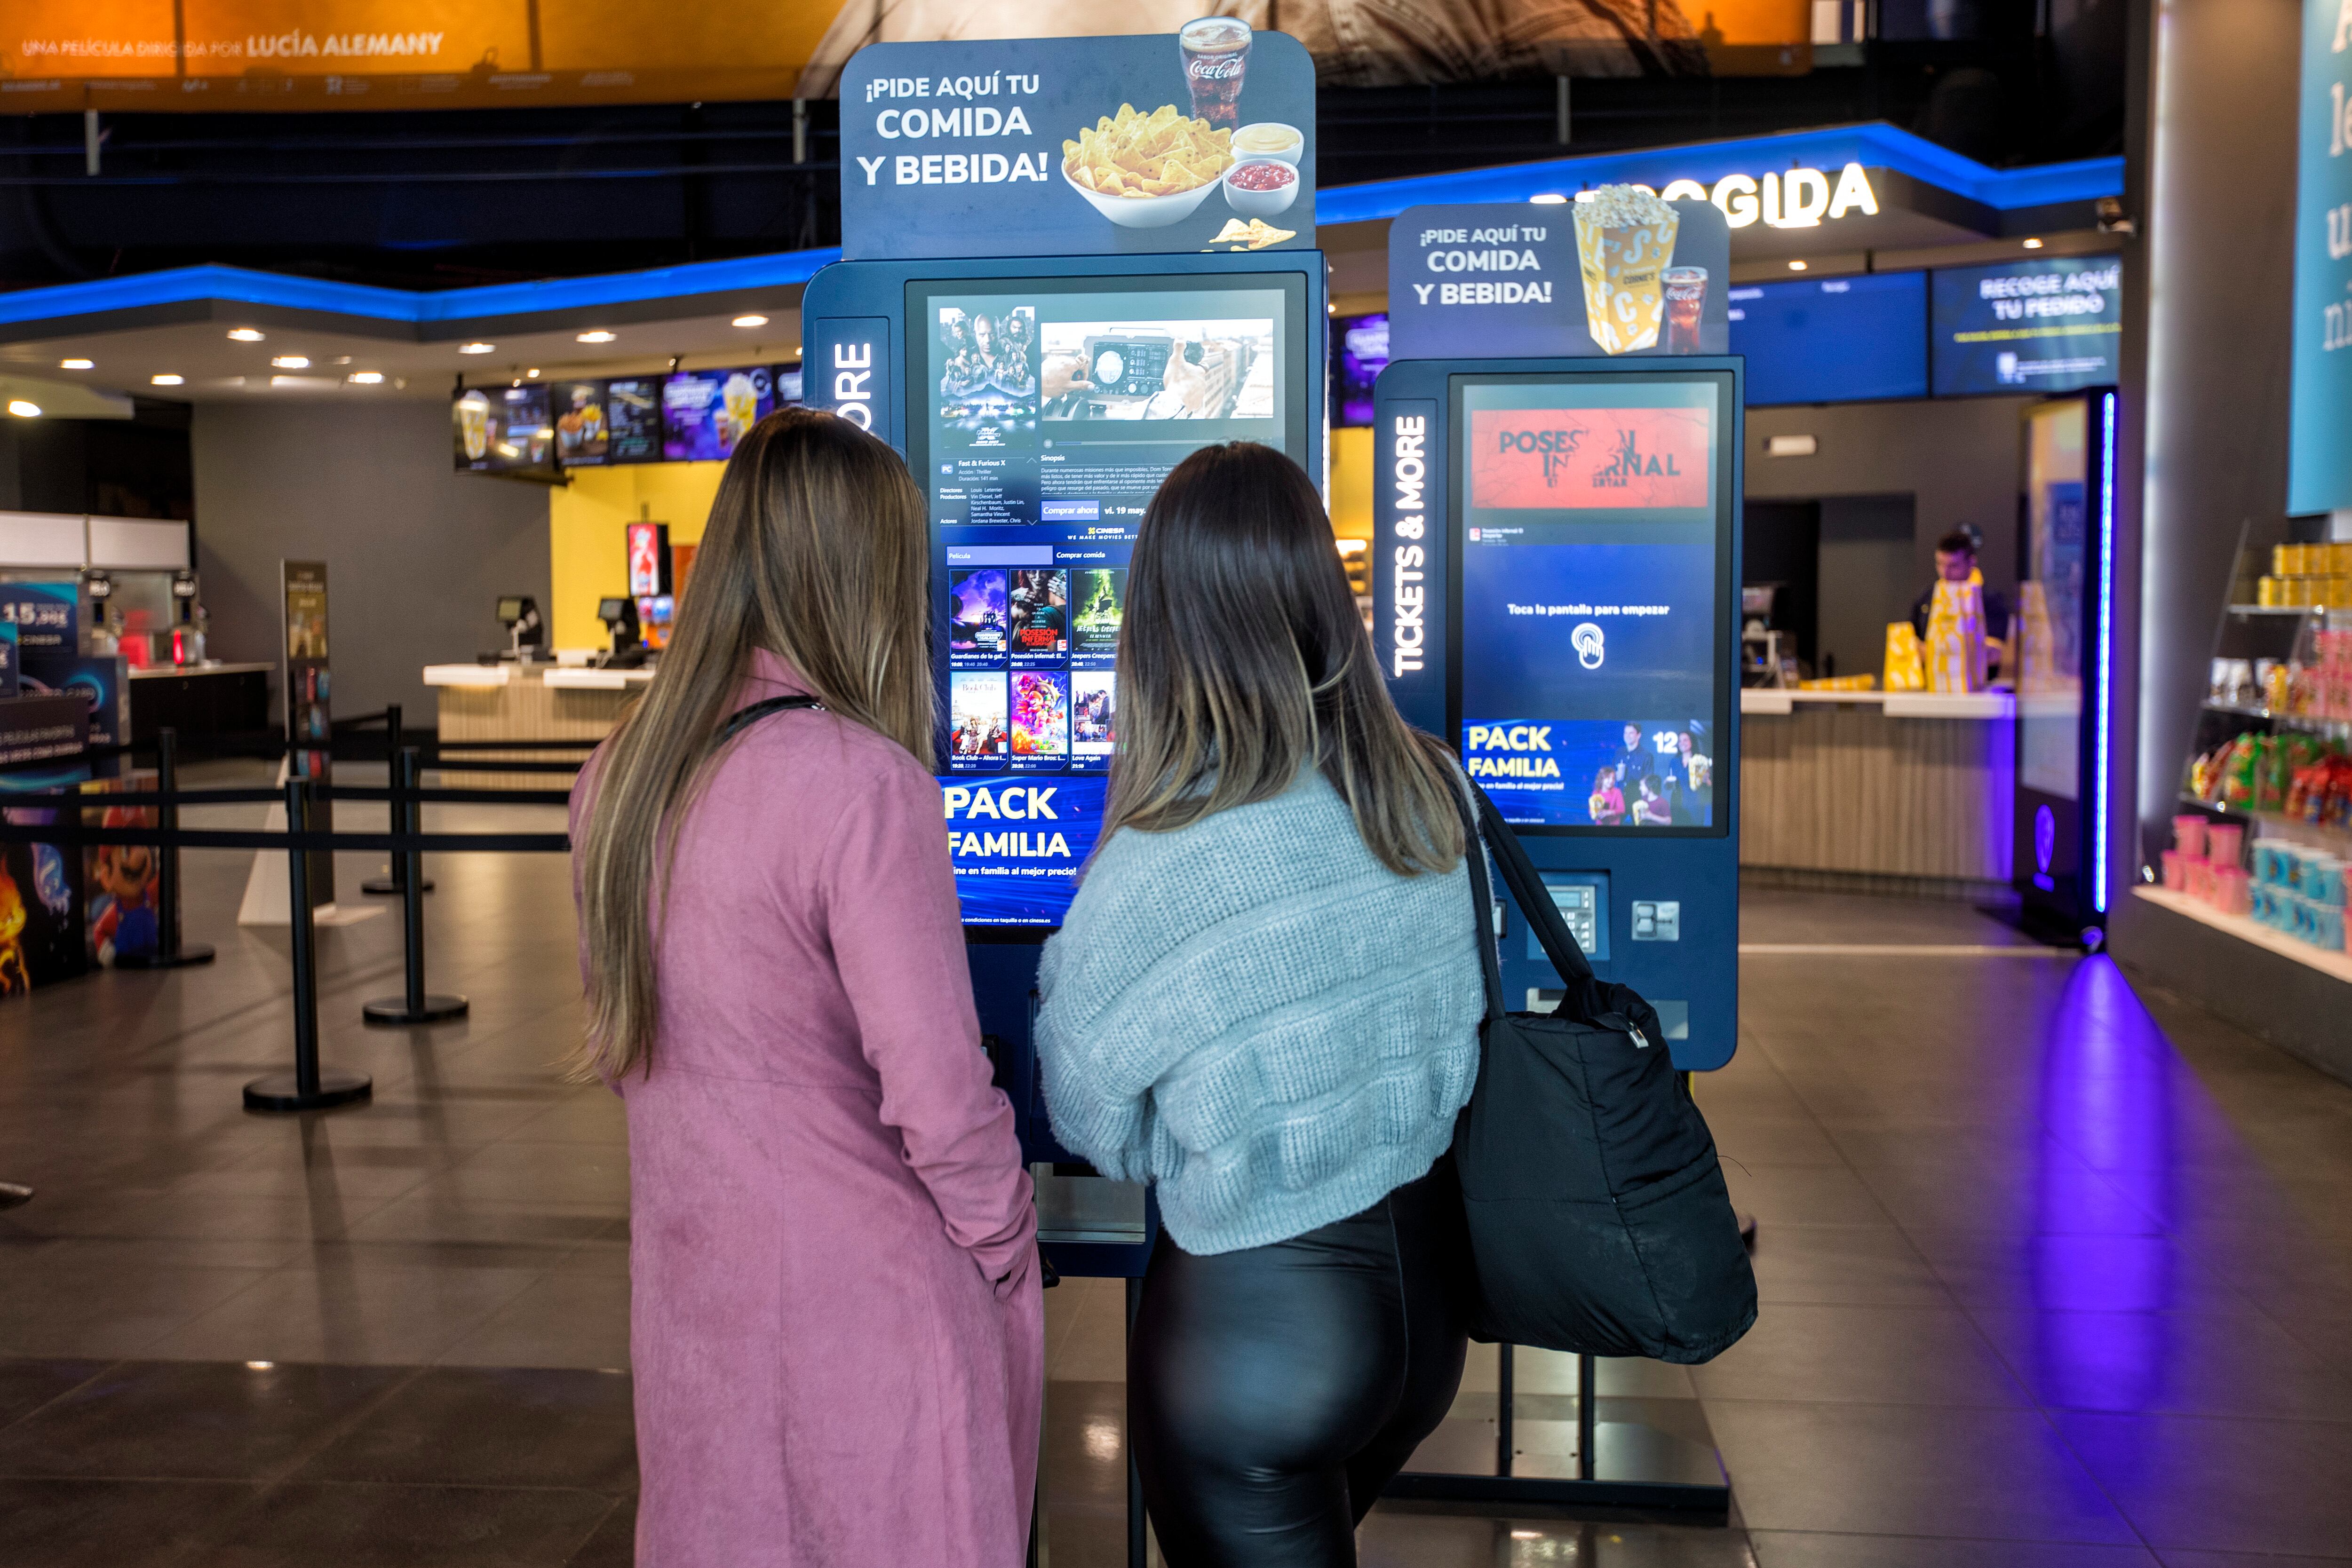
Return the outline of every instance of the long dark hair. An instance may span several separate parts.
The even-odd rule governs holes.
[[[645,699],[624,716],[604,748],[577,855],[587,960],[589,1030],[576,1065],[612,1080],[649,1066],[658,1011],[654,958],[673,844],[715,761],[710,743],[730,713],[757,648],[781,654],[829,711],[898,742],[927,768],[932,765],[934,682],[925,635],[927,536],[924,501],[898,455],[884,443],[830,413],[794,407],[764,417],[740,442],[722,476],[669,644]]]
[[[1455,786],[1443,744],[1406,725],[1389,698],[1317,490],[1303,471],[1277,450],[1238,441],[1200,449],[1171,473],[1150,504],[1137,538],[1118,653],[1118,741],[1104,830],[1171,831],[1224,809],[1272,798],[1289,787],[1303,767],[1318,768],[1348,803],[1365,843],[1382,863],[1401,874],[1450,871],[1463,855],[1464,837],[1451,794]]]

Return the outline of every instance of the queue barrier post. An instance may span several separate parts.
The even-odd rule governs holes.
[[[399,831],[402,819],[399,792],[405,787],[398,773],[398,759],[404,746],[403,709],[399,704],[386,705],[386,757],[394,796],[390,814],[394,831]],[[387,876],[364,880],[360,887],[367,894],[404,896],[408,880],[416,871],[402,854],[395,852],[389,856]],[[421,882],[422,892],[431,892],[434,884],[428,879]]]
[[[315,933],[307,851],[298,841],[310,831],[310,781],[298,776],[288,779],[286,789],[289,844],[290,938],[294,1013],[295,1068],[291,1073],[271,1073],[249,1082],[243,1090],[247,1110],[275,1113],[320,1111],[370,1099],[373,1082],[367,1075],[322,1071],[319,1064]]]
[[[157,852],[158,940],[152,953],[117,953],[114,967],[130,969],[160,969],[211,963],[216,956],[213,946],[202,944],[183,944],[181,920],[180,852],[174,838],[180,826],[175,798],[159,808],[158,822],[165,840]],[[167,726],[158,732],[158,791],[168,798],[176,796],[176,730]]]
[[[363,1003],[362,1020],[371,1025],[399,1026],[428,1024],[462,1018],[469,1011],[469,998],[457,994],[428,994],[425,988],[422,893],[428,884],[422,875],[422,852],[412,850],[395,852],[393,860],[403,897],[404,964],[404,991],[402,997],[380,998]],[[415,796],[421,767],[421,750],[414,747],[401,748],[395,757],[393,814],[394,832],[414,835],[422,832],[422,808]]]

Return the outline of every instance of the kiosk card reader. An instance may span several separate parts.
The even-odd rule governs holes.
[[[1705,1071],[1727,1063],[1737,1041],[1737,827],[1741,361],[1690,356],[1637,360],[1406,361],[1390,364],[1376,384],[1375,642],[1399,706],[1411,722],[1453,739],[1466,769],[1514,825],[1598,975],[1633,986],[1657,1006],[1677,1067]],[[1560,984],[1517,910],[1506,912],[1501,946],[1506,990],[1514,1008],[1548,1009]]]

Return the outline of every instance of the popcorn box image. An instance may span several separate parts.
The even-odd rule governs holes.
[[[1919,691],[1925,688],[1921,643],[1911,622],[1904,621],[1887,623],[1883,685],[1886,691]]]
[[[1658,341],[1664,310],[1662,274],[1674,254],[1680,218],[1670,205],[1645,189],[1629,184],[1602,185],[1572,204],[1589,329],[1605,354],[1616,355],[1650,348]]]

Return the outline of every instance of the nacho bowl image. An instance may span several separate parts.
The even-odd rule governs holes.
[[[1154,196],[1105,195],[1077,183],[1065,167],[1064,181],[1107,218],[1121,226],[1140,229],[1160,227],[1181,222],[1191,215],[1218,185],[1213,180],[1192,190],[1172,194]]]
[[[1063,143],[1062,171],[1065,181],[1114,224],[1133,228],[1163,227],[1190,216],[1233,163],[1232,131],[1213,129],[1204,120],[1185,116],[1171,103],[1146,114],[1123,102],[1116,116],[1104,116]]]

